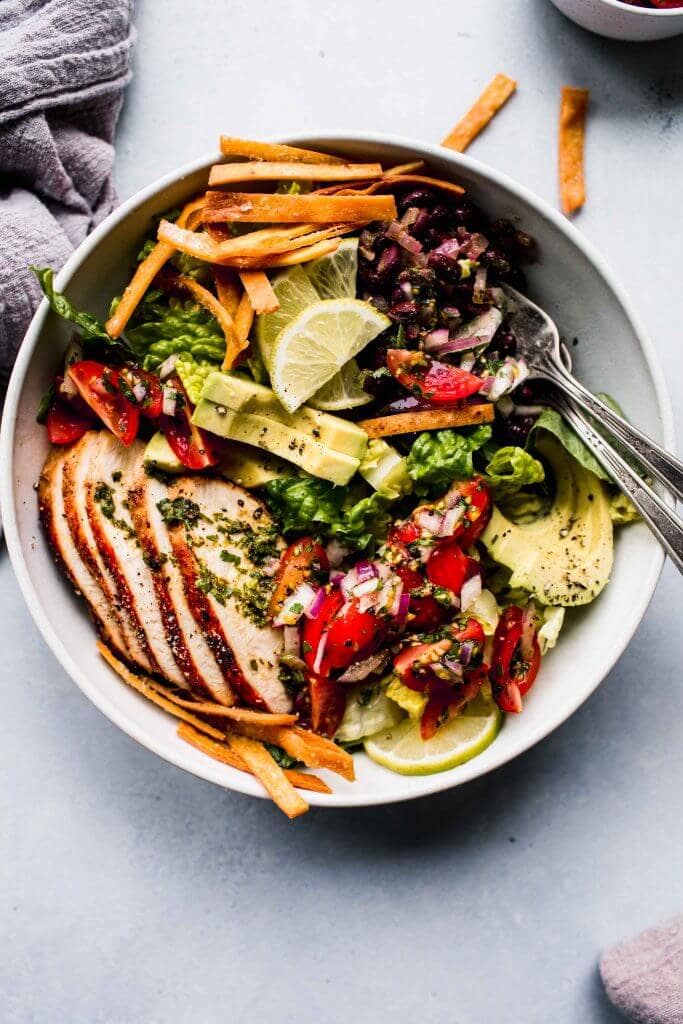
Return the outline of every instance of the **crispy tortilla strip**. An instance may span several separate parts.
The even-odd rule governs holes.
[[[323,195],[316,193],[300,195],[269,194],[234,192],[209,192],[203,215],[204,222],[225,222],[286,223],[300,223],[330,224],[343,222],[366,223],[375,220],[390,221],[396,218],[396,207],[392,196],[359,196]]]
[[[272,713],[244,707],[228,707],[207,701],[188,700],[181,696],[165,685],[149,678],[146,683],[152,689],[177,705],[194,711],[198,714],[227,718],[236,721],[243,721],[266,725],[291,725],[296,723],[298,715],[286,713]]]
[[[225,737],[228,747],[242,758],[252,773],[257,777],[279,808],[291,819],[305,813],[309,808],[309,804],[294,788],[272,756],[260,742],[242,735],[230,733]]]
[[[322,241],[316,244],[279,255],[252,261],[246,260],[239,260],[239,265],[245,268],[257,266],[266,269],[287,267],[311,261],[334,252],[338,247],[339,241],[336,237],[327,241]]]
[[[359,164],[306,164],[294,162],[244,162],[231,164],[220,164],[212,166],[209,177],[209,186],[220,186],[252,181],[285,181],[289,180],[312,181],[349,181],[378,178],[382,176],[382,168],[379,163]]]
[[[224,334],[226,345],[225,362],[229,359],[233,362],[239,353],[247,345],[238,338],[233,319],[219,300],[207,289],[192,279],[183,275],[177,275],[177,283],[191,294],[193,298],[213,315],[218,322]]]
[[[400,434],[472,425],[481,423],[492,422],[494,418],[494,406],[490,403],[481,403],[460,409],[448,410],[427,410],[389,415],[372,419],[361,420],[357,423],[371,438],[384,437]]]
[[[226,136],[221,136],[220,141],[221,153],[228,156],[237,156],[256,160],[293,162],[311,164],[342,164],[346,162],[341,158],[327,154],[285,145],[269,143]]]
[[[252,774],[245,761],[235,751],[230,749],[223,743],[219,743],[203,735],[188,725],[181,723],[177,731],[179,737],[209,756],[238,770]],[[296,788],[321,793],[332,793],[331,788],[321,779],[317,776],[294,769],[284,769],[284,774]]]
[[[279,302],[265,273],[259,270],[246,271],[240,272],[239,277],[251,304],[253,310],[256,314],[276,312],[279,308]]]
[[[207,232],[196,232],[185,230],[170,222],[162,221],[158,230],[158,237],[163,241],[168,242],[179,250],[204,261],[225,266],[259,266],[261,259],[288,252],[299,247],[305,247],[331,237],[336,237],[354,230],[354,224],[334,224],[322,227],[315,224],[292,225],[285,228],[270,228],[253,231],[238,237],[217,238],[215,229],[217,225],[207,225]]]
[[[382,179],[367,184],[359,183],[353,187],[336,185],[316,190],[314,195],[325,195],[352,196],[371,195],[382,190],[402,185],[426,185],[440,189],[459,196],[464,194],[464,188],[452,182],[423,175],[411,173],[393,173],[387,172]]]
[[[159,242],[145,259],[138,266],[130,282],[126,287],[115,311],[104,326],[111,338],[119,338],[153,280],[176,250],[173,245]],[[189,202],[183,209],[176,222],[180,229],[188,227],[191,219],[194,227],[199,221],[199,215],[204,202],[204,195]]]
[[[562,90],[559,130],[559,169],[561,204],[565,214],[570,215],[585,204],[584,154],[586,117],[589,99],[589,90],[565,86]]]
[[[516,82],[500,72],[492,80],[465,116],[442,141],[442,145],[458,152],[464,152],[472,142],[516,90]]]
[[[424,166],[424,160],[415,160],[417,161],[410,162],[395,166],[386,170],[383,176],[385,177],[389,176],[390,177],[403,174],[413,173],[421,170]]]
[[[268,742],[281,747],[289,754],[309,767],[329,769],[350,781],[354,780],[354,765],[352,756],[330,740],[298,727],[264,726],[244,722],[235,724],[235,730],[241,734],[263,742]]]
[[[230,316],[234,319],[237,313],[241,296],[241,287],[235,271],[231,269],[216,265],[214,268],[214,280],[218,299]]]
[[[235,327],[238,338],[246,348],[254,317],[254,310],[249,296],[246,291],[242,294],[235,319]]]
[[[152,702],[177,718],[191,724],[197,729],[218,740],[222,740],[224,734],[219,730],[198,718],[182,707],[164,696],[149,684],[154,683],[148,676],[135,674],[122,662],[118,659],[104,643],[97,641],[97,649],[101,655],[125,683]]]

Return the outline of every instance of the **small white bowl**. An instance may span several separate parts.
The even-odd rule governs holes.
[[[529,291],[554,316],[565,336],[580,339],[573,353],[577,375],[594,391],[609,390],[642,428],[671,448],[674,440],[671,408],[655,353],[626,296],[602,260],[567,219],[523,187],[469,157],[408,139],[343,131],[289,138],[290,143],[339,152],[353,160],[377,159],[389,166],[417,159],[426,159],[432,174],[457,181],[491,217],[512,217],[538,241],[540,259],[529,271]],[[34,486],[49,447],[44,428],[34,422],[37,404],[52,378],[71,332],[43,303],[36,313],[17,358],[7,394],[0,443],[0,498],[9,554],[26,602],[41,633],[60,663],[92,702],[125,732],[168,761],[204,779],[244,793],[265,796],[256,780],[205,756],[177,738],[174,720],[121,683],[96,652],[94,629],[85,610],[55,566],[39,524]],[[604,679],[632,637],[650,601],[663,564],[663,553],[642,523],[627,527],[617,539],[612,580],[595,604],[569,616],[556,650],[547,657],[520,716],[509,716],[497,740],[477,758],[448,772],[424,777],[404,777],[380,768],[364,755],[356,755],[357,781],[352,785],[334,776],[332,795],[308,793],[311,803],[329,807],[384,804],[445,790],[486,773],[519,755],[565,721]],[[175,206],[206,184],[209,167],[219,158],[212,154],[162,178],[123,203],[89,237],[69,259],[55,282],[81,307],[102,315],[129,275],[131,261],[154,215]]]
[[[550,0],[558,9],[578,25],[605,37],[626,41],[650,41],[673,37],[683,32],[683,8],[666,9],[666,10],[633,6],[617,0]]]

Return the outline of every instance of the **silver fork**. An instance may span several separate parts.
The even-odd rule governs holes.
[[[678,499],[683,501],[683,463],[625,420],[583,386],[571,373],[562,361],[559,333],[554,321],[538,306],[515,289],[505,284],[504,290],[515,306],[508,316],[510,326],[517,340],[518,354],[524,357],[531,371],[531,377],[551,381],[567,396],[597,420],[601,428],[608,430],[630,455],[640,463]]]
[[[617,485],[631,500],[655,536],[667,552],[679,571],[683,574],[683,522],[639,475],[633,467],[599,431],[582,410],[589,412],[600,424],[601,428],[610,431],[624,451],[645,467],[678,498],[683,498],[683,463],[624,420],[577,381],[571,373],[571,360],[568,350],[561,343],[556,325],[542,309],[511,287],[505,285],[505,291],[513,301],[514,309],[510,311],[508,319],[517,342],[517,353],[527,361],[532,378],[546,381],[554,385],[543,401],[560,412],[575,432],[592,452]]]

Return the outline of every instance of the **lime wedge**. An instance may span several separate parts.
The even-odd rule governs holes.
[[[273,313],[258,316],[256,326],[256,339],[265,367],[269,370],[272,351],[276,339],[281,330],[304,309],[320,300],[320,296],[301,266],[296,266],[276,276],[271,283],[280,305],[278,310]]]
[[[347,238],[342,241],[334,252],[302,266],[304,271],[322,299],[328,299],[348,297],[355,298],[356,292],[358,238]]]
[[[431,740],[423,741],[420,734],[420,723],[408,718],[392,728],[383,730],[365,741],[365,750],[372,760],[397,773],[407,775],[426,775],[449,770],[477,756],[493,742],[501,728],[503,715],[490,698],[480,695],[471,702],[463,713],[438,728]]]
[[[333,412],[362,406],[372,401],[373,397],[360,386],[359,381],[360,369],[355,359],[351,359],[308,401],[308,405],[320,410]]]
[[[288,412],[292,413],[318,391],[351,359],[355,356],[372,340],[390,325],[390,320],[368,303],[351,297],[319,301],[307,307],[278,333],[270,358],[271,385],[280,402]]]

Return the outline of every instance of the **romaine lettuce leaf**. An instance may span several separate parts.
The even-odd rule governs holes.
[[[415,484],[415,493],[420,496],[436,497],[442,494],[454,480],[472,477],[474,473],[472,453],[483,447],[493,434],[489,425],[482,425],[473,429],[460,431],[451,429],[422,434],[415,440],[407,457],[407,470]]]
[[[126,336],[143,367],[155,371],[170,355],[186,353],[196,361],[206,361],[218,365],[222,362],[225,351],[225,339],[214,317],[202,307],[191,301],[184,302],[175,298],[166,299],[165,293],[155,292],[147,296],[136,314],[135,325],[127,329]]]
[[[579,464],[603,480],[612,480],[609,475],[558,412],[547,407],[537,419],[529,434],[526,447],[533,449],[538,431],[543,429],[554,435],[557,439]]]
[[[522,448],[515,446],[506,446],[498,449],[488,462],[485,471],[485,477],[490,487],[494,490],[496,499],[508,497],[519,492],[523,487],[542,482],[546,476],[542,463]]]
[[[39,268],[33,265],[31,269],[37,278],[46,298],[54,312],[77,327],[85,339],[97,339],[114,345],[113,340],[107,333],[103,322],[96,317],[89,313],[78,310],[66,296],[54,289],[54,279],[55,271],[51,268]]]

